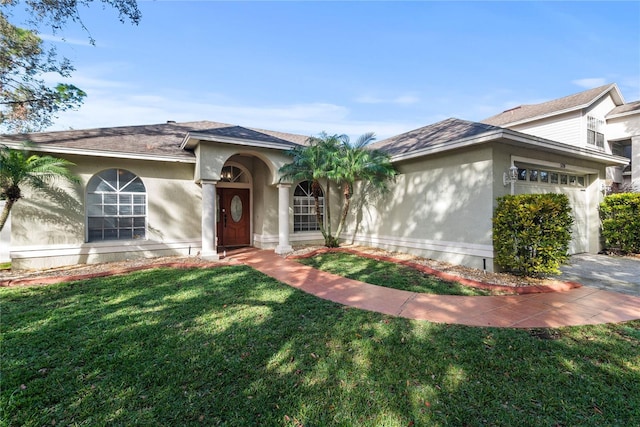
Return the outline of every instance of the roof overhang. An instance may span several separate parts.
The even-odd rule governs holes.
[[[59,147],[48,146],[34,143],[26,146],[21,143],[2,141],[0,139],[0,144],[13,149],[26,150],[30,152],[35,152],[93,157],[127,159],[140,160],[157,161],[177,163],[196,163],[195,156],[185,157],[180,157],[157,155],[107,151]]]
[[[554,111],[547,113],[499,125],[503,127],[510,127],[533,122],[540,120],[586,109],[590,107],[608,93],[611,93],[613,99],[616,106],[623,105],[625,102],[623,97],[616,83],[613,83],[602,91],[601,93],[594,97],[588,102],[583,104],[560,110]]]
[[[609,154],[596,150],[573,146],[559,142],[529,135],[519,132],[506,129],[498,129],[478,135],[450,142],[445,142],[407,153],[403,153],[391,156],[391,162],[398,162],[470,147],[490,142],[505,143],[519,147],[536,149],[542,151],[555,153],[565,155],[572,158],[578,158],[592,161],[610,166],[628,165],[629,159],[619,156]]]
[[[224,136],[212,135],[206,133],[196,132],[188,132],[180,145],[180,149],[194,150],[198,144],[202,141],[236,145],[249,147],[264,148],[282,150],[287,150],[298,146],[294,143],[278,143],[248,139],[228,137]]]

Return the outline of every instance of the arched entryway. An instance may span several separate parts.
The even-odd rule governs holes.
[[[253,181],[250,171],[244,166],[238,163],[230,161],[224,165],[220,175],[220,180],[216,186],[217,192],[216,232],[218,240],[218,252],[233,248],[251,245],[252,225],[252,185]]]

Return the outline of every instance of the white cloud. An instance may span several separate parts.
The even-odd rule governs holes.
[[[575,80],[574,79],[571,83],[584,88],[589,89],[593,88],[607,84],[607,78],[598,77],[596,78],[586,78]]]
[[[370,95],[363,95],[356,98],[353,100],[357,103],[364,104],[387,104],[404,105],[415,104],[421,101],[418,96],[411,94],[405,94],[394,97],[386,98]]]
[[[56,43],[61,43],[73,45],[82,46],[92,47],[95,46],[91,44],[89,39],[83,40],[85,39],[79,39],[62,37],[49,34],[37,34],[43,40]]]
[[[416,96],[412,95],[404,95],[396,98],[392,101],[392,103],[397,104],[406,104],[404,105],[411,104],[415,104],[419,102],[420,102],[420,98]]]

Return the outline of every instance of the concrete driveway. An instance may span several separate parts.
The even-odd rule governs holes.
[[[578,254],[571,257],[568,265],[561,267],[562,275],[557,277],[562,280],[575,281],[587,286],[636,296],[640,296],[640,259],[636,258],[589,254]]]

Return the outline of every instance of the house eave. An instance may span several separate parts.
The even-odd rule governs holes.
[[[115,158],[124,159],[141,160],[177,163],[189,163],[194,164],[196,161],[195,156],[192,158],[150,154],[129,153],[125,152],[115,152],[96,150],[68,148],[49,146],[45,146],[36,144],[27,146],[27,150],[31,152],[36,152],[56,154],[73,155],[92,157]],[[10,142],[0,142],[0,144],[13,149],[25,149],[24,145],[20,143]]]
[[[295,147],[297,145],[293,143],[285,144],[273,143],[248,139],[235,138],[220,136],[213,136],[205,133],[193,132],[188,132],[179,147],[183,149],[194,150],[200,141],[204,141],[244,146],[251,147],[272,149],[283,150],[287,150]]]
[[[625,104],[624,99],[618,88],[616,83],[613,83],[590,101],[580,105],[568,108],[562,110],[558,110],[544,114],[507,123],[501,124],[500,127],[511,127],[529,123],[544,119],[561,115],[586,109],[590,107],[608,93],[612,93],[613,100],[617,106]]]
[[[611,166],[627,165],[629,161],[624,157],[617,156],[586,148],[571,146],[558,142],[542,138],[526,135],[519,132],[506,129],[501,129],[493,131],[487,132],[480,135],[451,142],[442,143],[407,153],[403,153],[391,156],[391,161],[394,163],[472,146],[492,142],[509,142],[521,146],[525,145],[537,149],[546,151],[559,152],[574,158],[586,159]]]
[[[607,115],[606,120],[628,117],[629,116],[640,115],[640,110],[632,110],[634,111],[629,111],[621,113],[611,115]]]

